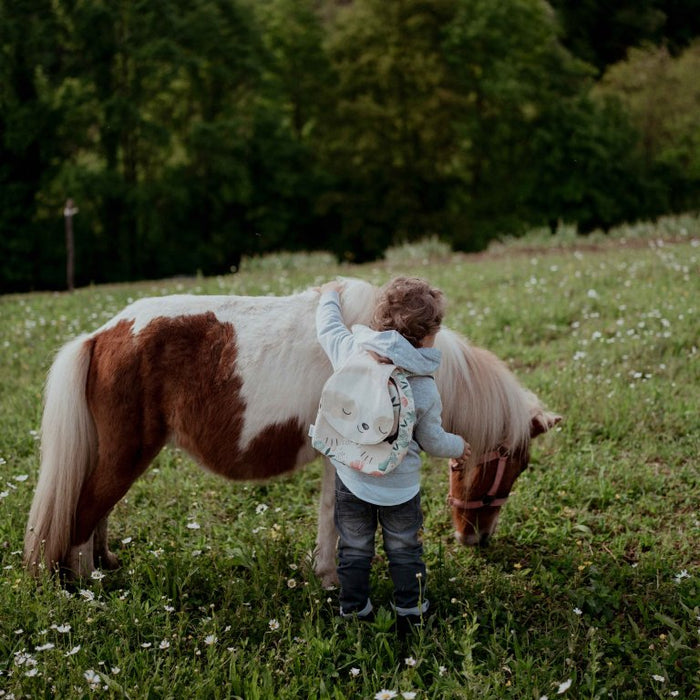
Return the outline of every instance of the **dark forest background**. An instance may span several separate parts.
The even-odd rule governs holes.
[[[497,235],[516,235],[531,227],[576,224],[580,233],[700,207],[700,0],[584,0],[72,0],[0,0],[0,292],[66,287],[65,201],[75,200],[76,284],[230,272],[244,257],[280,250],[329,250],[341,260],[360,262],[377,258],[390,246],[435,235],[457,250],[479,250]]]

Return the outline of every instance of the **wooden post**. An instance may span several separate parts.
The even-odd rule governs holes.
[[[66,262],[67,285],[68,291],[73,291],[74,287],[74,245],[73,222],[73,216],[78,213],[78,209],[74,205],[73,200],[69,198],[66,202],[64,212],[66,239],[67,263]]]

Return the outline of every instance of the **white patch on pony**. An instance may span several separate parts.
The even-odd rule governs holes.
[[[133,333],[138,334],[156,317],[174,318],[212,312],[220,322],[233,324],[237,348],[236,372],[242,379],[241,397],[245,402],[244,422],[238,448],[244,450],[257,435],[268,426],[283,423],[296,418],[304,434],[315,417],[322,386],[331,373],[331,365],[316,338],[315,314],[319,296],[316,291],[308,290],[302,293],[284,297],[269,297],[173,295],[140,299],[128,306],[95,333],[100,333],[124,320],[133,321]],[[348,327],[355,323],[368,323],[377,289],[362,280],[347,279],[341,297],[344,318]],[[308,443],[299,453],[297,466],[313,461],[316,454]]]

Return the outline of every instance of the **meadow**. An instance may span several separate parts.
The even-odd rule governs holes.
[[[700,441],[700,218],[686,216],[581,239],[564,230],[553,236],[540,232],[499,244],[480,256],[454,255],[436,240],[393,249],[382,263],[340,267],[327,255],[280,255],[246,261],[235,275],[85,288],[68,293],[38,293],[0,297],[0,698],[461,698],[691,698],[700,696],[700,482],[698,464]],[[36,581],[21,568],[22,538],[37,474],[43,381],[57,347],[78,333],[98,327],[133,298],[171,293],[288,294],[342,274],[382,283],[397,274],[419,274],[444,290],[450,302],[446,324],[504,359],[524,385],[565,418],[558,428],[534,441],[530,465],[517,482],[489,549],[466,549],[453,540],[448,509],[446,462],[425,458],[423,475],[426,560],[433,615],[424,629],[402,641],[391,631],[391,586],[381,549],[373,573],[374,601],[382,606],[373,624],[348,623],[337,616],[337,591],[323,589],[310,570],[321,469],[320,461],[288,477],[265,483],[232,483],[201,471],[184,453],[168,447],[112,513],[110,541],[123,566],[66,587],[47,575]]]

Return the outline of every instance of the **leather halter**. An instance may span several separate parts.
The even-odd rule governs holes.
[[[465,501],[455,498],[452,493],[452,485],[450,479],[450,491],[447,500],[448,505],[459,510],[470,510],[479,509],[486,506],[495,507],[504,505],[508,499],[508,495],[497,498],[495,497],[501,484],[504,475],[507,462],[510,455],[509,451],[500,448],[484,455],[479,461],[476,466],[486,465],[498,459],[498,464],[495,476],[491,486],[486,495],[479,499],[475,500]],[[457,464],[450,466],[451,471],[463,471],[465,466]]]

